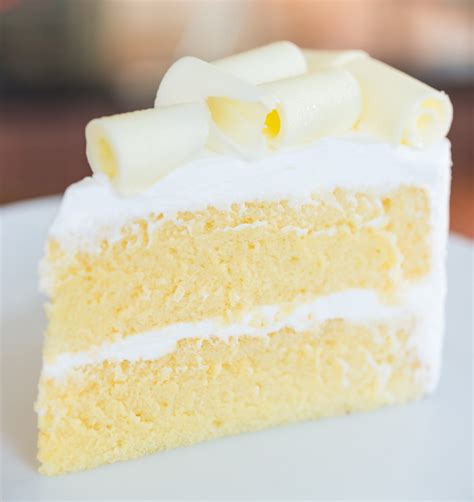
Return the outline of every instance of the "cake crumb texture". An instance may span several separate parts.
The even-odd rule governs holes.
[[[83,351],[97,345],[179,322],[192,322],[242,313],[259,306],[310,300],[318,296],[354,288],[374,289],[387,302],[395,302],[400,285],[420,279],[431,270],[431,234],[429,193],[422,187],[403,186],[386,194],[356,192],[339,188],[331,192],[314,194],[310,200],[297,204],[291,201],[264,201],[233,204],[227,211],[211,207],[197,212],[181,212],[172,217],[156,214],[134,221],[122,229],[121,237],[115,242],[101,241],[98,252],[66,252],[57,241],[51,240],[44,268],[51,300],[47,310],[50,324],[46,333],[44,355],[47,360],[63,352]]]
[[[420,397],[424,390],[424,375],[430,371],[420,360],[412,343],[417,321],[409,319],[395,319],[389,323],[356,324],[339,319],[317,324],[310,331],[296,332],[287,328],[264,337],[235,336],[227,341],[215,338],[181,340],[174,352],[154,361],[105,363],[73,370],[65,379],[42,379],[36,408],[39,414],[39,457],[42,473],[50,475],[90,468],[103,464],[132,458],[156,451],[172,448],[226,435],[255,430],[295,421],[312,419],[372,409],[385,404],[401,402]]]

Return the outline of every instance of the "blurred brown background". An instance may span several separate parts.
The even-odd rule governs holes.
[[[361,48],[449,93],[454,103],[455,119],[450,135],[454,157],[451,224],[453,230],[474,237],[474,212],[473,119],[474,103],[473,2],[469,0],[256,0],[213,1],[188,0],[0,0],[0,203],[61,192],[67,185],[90,173],[85,159],[84,126],[93,117],[151,106],[162,74],[174,60],[184,55],[193,55],[206,59],[212,59],[279,39],[288,39],[304,47],[335,49]]]

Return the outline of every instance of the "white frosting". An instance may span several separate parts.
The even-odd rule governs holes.
[[[114,343],[106,343],[87,351],[72,353],[61,353],[52,363],[44,365],[43,372],[44,377],[61,378],[71,370],[84,365],[99,364],[105,361],[133,361],[158,359],[175,350],[177,341],[188,338],[208,339],[212,337],[226,340],[234,336],[250,336],[263,337],[287,327],[299,332],[309,329],[316,324],[332,319],[342,318],[357,323],[364,323],[372,321],[389,321],[408,318],[414,315],[421,320],[422,313],[426,311],[433,293],[430,282],[423,285],[412,287],[403,303],[395,306],[384,305],[373,290],[353,289],[320,297],[310,303],[301,303],[288,315],[283,314],[279,305],[270,305],[254,309],[237,322],[225,324],[220,319],[212,319],[191,323],[179,323],[127,337]],[[422,356],[427,347],[423,345],[418,348]],[[418,326],[423,329],[422,323]]]
[[[66,192],[58,215],[50,231],[51,236],[61,241],[62,248],[73,250],[80,248],[92,249],[102,239],[114,240],[120,237],[120,227],[134,219],[153,213],[171,217],[180,211],[193,211],[211,206],[225,209],[234,203],[256,200],[269,200],[288,199],[297,203],[304,202],[312,193],[342,187],[349,189],[368,189],[385,192],[402,184],[414,184],[432,189],[449,170],[450,162],[450,142],[445,139],[425,150],[414,150],[404,146],[396,146],[359,134],[344,137],[327,137],[303,148],[278,152],[259,160],[247,161],[236,157],[206,153],[173,171],[146,191],[131,197],[123,197],[115,191],[105,177],[97,176],[85,179],[69,187]]]
[[[276,153],[256,161],[246,161],[230,156],[206,154],[173,171],[145,192],[131,197],[123,197],[116,192],[104,177],[87,178],[71,186],[66,192],[58,215],[49,234],[59,240],[64,249],[73,251],[79,248],[93,249],[100,239],[120,239],[120,227],[135,219],[153,213],[172,218],[180,211],[193,211],[210,206],[227,209],[231,204],[248,201],[288,199],[291,203],[300,204],[316,192],[322,195],[337,187],[353,190],[366,190],[383,193],[402,185],[414,185],[427,188],[430,198],[432,225],[432,272],[423,285],[411,288],[403,302],[395,306],[382,305],[373,291],[353,290],[319,298],[310,304],[301,305],[289,316],[281,316],[278,306],[262,307],[237,323],[225,325],[219,320],[208,320],[197,323],[179,324],[129,337],[115,343],[103,345],[90,352],[60,354],[53,363],[45,365],[42,375],[59,379],[75,367],[104,361],[155,359],[173,351],[179,339],[217,337],[226,339],[236,335],[263,336],[287,326],[300,331],[324,320],[340,317],[359,322],[390,320],[412,315],[417,322],[413,340],[421,358],[430,369],[425,385],[428,391],[434,389],[438,380],[441,357],[445,287],[444,257],[448,225],[448,201],[451,158],[449,141],[445,139],[427,149],[415,150],[402,146],[394,146],[359,134],[345,137],[328,137],[301,149]],[[43,281],[49,277],[46,268],[43,274]]]
[[[419,318],[422,325],[418,331],[418,345],[423,352],[425,360],[429,361],[432,369],[430,380],[427,385],[427,390],[431,392],[436,388],[440,377],[445,317],[445,299],[447,290],[446,263],[447,242],[449,230],[449,201],[451,182],[451,155],[448,151],[448,157],[441,159],[444,164],[439,170],[429,186],[431,226],[431,266],[431,275],[429,279],[430,289],[428,293],[424,314]]]

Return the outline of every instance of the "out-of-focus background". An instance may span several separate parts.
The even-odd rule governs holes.
[[[474,17],[472,0],[208,0],[0,0],[0,203],[62,192],[67,185],[90,173],[85,156],[84,127],[91,118],[151,106],[161,77],[171,62],[184,55],[193,55],[210,60],[276,40],[288,39],[304,47],[327,49],[359,48],[449,93],[454,104],[455,118],[451,133],[454,160],[451,217],[452,230],[474,237],[474,167],[473,163],[474,59],[473,45]]]

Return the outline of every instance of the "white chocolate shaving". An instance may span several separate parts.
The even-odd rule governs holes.
[[[213,62],[214,65],[225,72],[245,81],[254,84],[261,84],[278,80],[302,74],[307,71],[307,66],[305,58],[300,48],[288,41],[280,41],[218,60]]]
[[[448,96],[442,92],[438,91],[400,71],[372,58],[358,58],[347,63],[343,66],[353,74],[361,86],[363,105],[360,123],[360,128],[368,131],[379,137],[395,144],[403,143],[418,148],[423,148],[433,144],[447,135],[452,122],[453,108]]]
[[[207,146],[212,150],[222,153],[229,153],[236,152],[245,158],[255,158],[261,156],[266,150],[266,140],[263,130],[265,119],[271,109],[262,103],[251,103],[225,98],[208,98],[207,103],[212,117],[211,130]]]
[[[175,62],[168,70],[161,81],[155,100],[155,107],[166,105],[203,101],[210,97],[223,97],[239,101],[254,102],[262,102],[265,98],[264,93],[256,86],[243,81],[225,72],[211,64],[194,57],[184,57]]]
[[[361,96],[358,83],[350,73],[341,69],[330,69],[263,85],[264,89],[277,100],[277,108],[267,117],[266,126],[266,132],[270,142],[273,146],[305,143],[323,136],[347,132],[352,129],[359,117],[361,109]]]
[[[213,122],[211,126],[208,148],[224,153],[236,152],[245,157],[255,157],[262,153],[265,147],[265,140],[262,130],[265,117],[273,107],[273,101],[268,99],[265,93],[255,85],[250,84],[239,79],[206,62],[193,57],[185,57],[173,64],[164,76],[157,93],[155,106],[189,102],[205,102],[209,108]]]
[[[353,129],[364,130],[392,143],[424,148],[446,136],[452,121],[452,104],[446,95],[393,68],[371,58],[364,51],[332,51],[302,50],[290,42],[277,42],[210,63],[191,57],[182,58],[172,65],[163,78],[156,96],[154,109],[92,120],[86,128],[87,156],[94,173],[104,173],[121,194],[130,194],[147,189],[161,177],[199,152],[203,147],[223,153],[236,153],[245,158],[259,157],[271,147],[302,145],[324,136],[342,134]]]
[[[171,170],[191,157],[201,150],[208,138],[210,117],[206,106],[202,103],[190,103],[151,109],[94,119],[86,126],[87,157],[93,173],[104,173],[121,193],[127,195],[141,191],[147,188]]]
[[[332,67],[340,67],[354,60],[369,57],[367,53],[361,50],[323,50],[303,49],[302,51],[306,60],[308,68],[308,71],[313,72]]]

